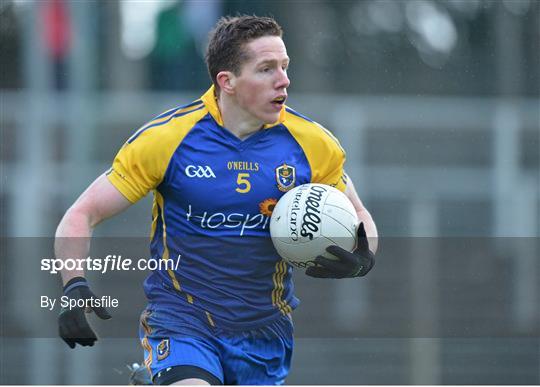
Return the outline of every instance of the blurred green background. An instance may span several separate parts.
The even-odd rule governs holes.
[[[54,334],[54,321],[36,321],[38,301],[25,299],[24,287],[59,293],[58,281],[27,276],[28,260],[8,248],[10,238],[51,237],[64,212],[91,181],[109,167],[116,152],[131,133],[160,112],[193,101],[210,85],[203,58],[207,34],[220,15],[243,13],[274,16],[285,30],[284,38],[291,61],[288,104],[334,131],[347,152],[347,170],[383,236],[377,270],[361,281],[316,282],[296,273],[297,292],[304,301],[294,316],[299,334],[289,384],[538,384],[540,380],[540,247],[540,1],[528,0],[198,1],[13,1],[0,1],[0,142],[1,312],[0,383],[126,384],[125,364],[143,359],[137,339],[103,339],[96,347],[70,351]],[[97,228],[95,236],[146,237],[150,230],[150,197]],[[448,254],[423,249],[433,241],[439,247],[453,238],[462,247],[479,237],[492,247],[470,255],[460,250],[459,271]],[[416,238],[423,247],[400,257],[397,238]],[[126,280],[119,285],[142,298],[140,282]],[[50,324],[52,333],[45,338],[33,333],[35,324]],[[456,326],[453,337],[432,335],[445,325]],[[467,333],[476,326],[496,327],[484,335]],[[13,326],[21,329],[18,338],[7,334]],[[132,325],[136,327],[139,310],[133,310]],[[340,339],[326,333],[337,332]]]

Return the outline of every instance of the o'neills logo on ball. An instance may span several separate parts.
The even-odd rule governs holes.
[[[327,189],[321,186],[311,186],[306,201],[305,211],[302,220],[302,224],[300,232],[300,236],[307,237],[311,240],[313,239],[313,234],[319,231],[321,220],[321,212],[320,208],[322,204],[322,198],[324,193],[327,192]]]
[[[299,237],[298,232],[298,215],[301,209],[300,206],[300,201],[305,190],[305,187],[300,187],[296,193],[293,200],[291,204],[289,220],[289,232],[290,238],[294,241],[298,241]]]

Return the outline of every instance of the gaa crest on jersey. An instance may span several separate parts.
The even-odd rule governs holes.
[[[164,339],[158,344],[157,349],[157,361],[162,360],[166,358],[169,355],[170,351],[170,343],[168,338],[167,338],[165,339]]]
[[[276,168],[276,178],[278,189],[283,192],[287,192],[295,186],[296,180],[296,174],[295,167],[284,163]]]

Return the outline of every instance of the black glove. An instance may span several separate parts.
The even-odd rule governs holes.
[[[375,263],[374,255],[369,249],[368,241],[363,223],[360,223],[357,233],[357,247],[353,252],[349,252],[337,245],[333,245],[326,248],[327,252],[337,257],[339,260],[332,260],[319,255],[315,260],[316,266],[312,266],[307,269],[305,273],[311,277],[320,278],[349,278],[365,276],[371,270]]]
[[[74,348],[77,343],[83,346],[93,346],[97,338],[86,318],[85,313],[85,308],[81,307],[75,307],[71,309],[67,308],[62,308],[58,318],[59,328],[59,334],[69,347]],[[64,295],[71,299],[80,300],[82,299],[87,300],[91,298],[98,299],[90,289],[86,280],[82,277],[77,277],[70,280],[64,287]],[[99,318],[104,319],[110,319],[111,316],[105,307],[86,308],[87,313],[94,311]]]

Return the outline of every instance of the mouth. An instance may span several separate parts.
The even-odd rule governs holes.
[[[286,95],[282,95],[277,97],[272,100],[272,104],[273,104],[276,106],[282,107],[284,104],[287,98],[287,96]]]

